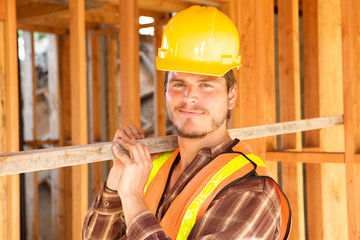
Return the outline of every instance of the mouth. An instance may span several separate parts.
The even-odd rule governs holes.
[[[193,110],[183,109],[179,109],[179,113],[180,111],[181,115],[185,116],[192,117],[200,116],[204,114],[204,111],[200,110]]]

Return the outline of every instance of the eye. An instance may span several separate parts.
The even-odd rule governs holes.
[[[212,88],[212,85],[211,85],[207,83],[202,83],[200,86],[204,88]]]
[[[176,83],[172,86],[175,88],[185,87],[184,86],[184,84],[182,83]]]

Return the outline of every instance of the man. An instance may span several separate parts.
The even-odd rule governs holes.
[[[158,69],[166,71],[165,80],[166,107],[171,121],[177,131],[179,148],[175,151],[151,156],[147,147],[135,140],[146,136],[142,130],[134,126],[125,127],[117,130],[113,140],[129,151],[130,157],[113,147],[116,158],[107,180],[87,214],[84,224],[83,235],[85,239],[218,239],[287,239],[290,226],[290,209],[285,196],[270,177],[264,164],[259,158],[252,154],[250,147],[237,139],[233,140],[229,137],[226,125],[230,110],[234,107],[237,94],[237,85],[232,69],[241,65],[238,54],[239,38],[234,24],[224,14],[212,7],[193,6],[180,12],[171,19],[164,30],[162,47],[156,60]]]

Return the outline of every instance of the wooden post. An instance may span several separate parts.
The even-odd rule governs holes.
[[[343,60],[342,64],[343,76],[344,98],[344,115],[345,137],[345,153],[346,175],[346,187],[348,222],[348,239],[360,239],[360,180],[360,164],[354,164],[355,160],[355,154],[360,152],[360,106],[359,102],[360,94],[360,71],[359,67],[360,63],[360,46],[359,35],[360,17],[359,13],[360,5],[359,1],[353,0],[355,1],[341,1],[342,37],[342,52]]]
[[[0,152],[19,151],[19,130],[18,77],[17,55],[16,8],[15,1],[0,1],[0,90],[0,122]],[[12,176],[0,177],[0,239],[10,239],[15,240],[20,239],[20,200],[19,175],[10,175]]]
[[[119,109],[118,104],[118,86],[119,80],[118,57],[118,36],[115,32],[115,34],[109,34],[105,37],[107,37],[107,110],[108,114],[107,116],[108,122],[107,126],[108,131],[107,136],[108,136],[108,140],[112,140],[115,133],[119,126],[118,121],[119,123],[118,113]]]
[[[274,29],[273,2],[269,1],[231,1],[223,5],[224,10],[234,22],[238,29],[240,37],[240,53],[242,56],[243,66],[238,70],[234,70],[238,80],[239,86],[237,103],[233,111],[233,123],[234,127],[264,124],[276,122],[275,91],[275,76]],[[265,151],[276,149],[276,137],[272,136],[265,139],[247,140],[255,153],[265,160]],[[277,179],[277,162],[266,162],[267,165],[274,178]]]
[[[121,76],[120,74],[121,84],[121,126],[134,125],[138,127],[141,125],[140,118],[140,98],[139,75],[139,31],[138,0],[129,0],[127,1],[119,0],[120,29],[119,33],[120,49],[120,68]]]
[[[342,65],[341,36],[341,0],[332,0],[330,5],[328,0],[318,0],[318,45],[319,57],[318,61],[319,65],[319,115],[324,116],[328,114],[342,114],[344,111],[342,103],[343,99]],[[346,207],[346,189],[345,166],[334,164],[321,164],[321,188],[322,198],[317,200],[322,202],[323,224],[323,239],[348,239],[347,226],[347,218],[344,210]],[[328,152],[331,151],[344,151],[344,126],[337,126],[332,128],[320,130],[320,151]]]
[[[318,26],[318,1],[308,0],[303,0],[302,4],[303,28],[303,74],[304,78],[303,82],[304,96],[304,117],[306,118],[319,116],[319,73]],[[309,239],[323,239],[323,208],[321,198],[322,200],[321,164],[306,163],[306,183],[307,227]],[[319,148],[320,144],[320,130],[305,132],[305,147]]]
[[[155,70],[154,83],[155,81],[154,104],[154,116],[155,136],[166,136],[166,110],[165,103],[164,80],[164,72],[162,71]],[[161,46],[163,27],[162,23],[157,19],[155,20],[154,35],[154,55],[157,56],[158,50]]]
[[[91,59],[92,93],[92,117],[93,121],[92,123],[93,137],[93,141],[101,141],[101,115],[99,114],[101,111],[101,102],[100,91],[101,87],[100,82],[100,59],[99,52],[100,54],[99,45],[99,35],[91,35]],[[93,163],[93,177],[92,192],[92,196],[95,197],[100,188],[102,180],[102,163]]]
[[[299,40],[298,0],[278,0],[278,24],[279,46],[279,65],[280,109],[280,121],[298,120],[301,118],[300,97]],[[302,163],[288,163],[282,162],[282,187],[288,198],[292,209],[292,229],[290,235],[291,239],[305,239],[304,213],[303,194],[303,186]],[[290,149],[301,150],[301,132],[282,136],[281,141],[281,147],[284,149]]]
[[[71,99],[72,103],[71,112],[71,120],[72,126],[71,133],[73,145],[87,144],[88,140],[87,131],[87,93],[86,64],[86,56],[85,19],[85,5],[84,0],[69,1],[70,17],[70,68],[71,90]],[[82,224],[88,207],[88,193],[87,189],[88,175],[88,165],[80,165],[72,168],[72,239],[81,239]]]
[[[71,239],[72,219],[71,205],[72,191],[71,187],[72,171],[71,166],[66,168],[57,169],[57,174],[52,175],[52,183],[54,187],[52,194],[52,197],[53,234],[54,239]],[[59,136],[59,146],[65,146],[68,139],[71,139],[71,95],[70,72],[70,46],[69,35],[58,37],[58,48],[61,53],[59,56],[59,68],[60,72],[59,83],[59,96],[60,120],[59,127],[60,131]]]

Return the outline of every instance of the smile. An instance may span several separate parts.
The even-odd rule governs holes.
[[[180,115],[186,116],[193,117],[202,115],[204,113],[203,111],[195,110],[189,110],[183,109],[178,111],[182,114]]]

